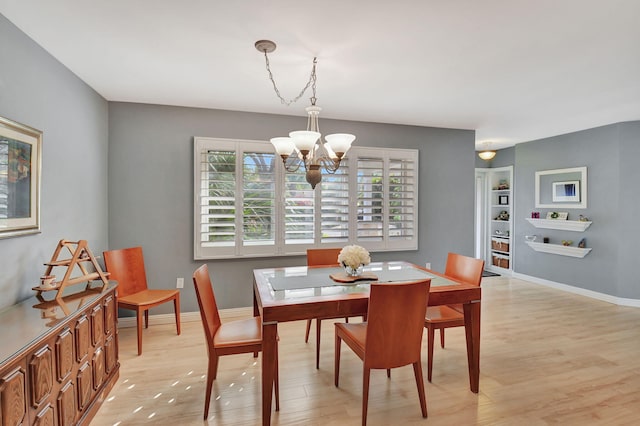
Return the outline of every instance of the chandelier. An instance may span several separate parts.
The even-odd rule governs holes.
[[[288,137],[275,137],[270,139],[277,153],[281,157],[286,171],[291,173],[296,172],[303,166],[306,180],[314,190],[316,186],[322,179],[322,170],[332,175],[339,169],[342,159],[349,149],[356,136],[351,134],[341,133],[326,135],[324,143],[319,128],[318,117],[322,109],[316,105],[316,71],[317,57],[313,59],[312,69],[309,80],[299,94],[294,99],[287,101],[281,95],[270,68],[268,54],[275,50],[276,44],[269,40],[260,40],[255,43],[256,50],[264,53],[267,72],[275,92],[282,104],[289,105],[300,99],[308,88],[312,89],[311,105],[306,108],[307,116],[307,125],[306,130],[299,130],[290,132]]]

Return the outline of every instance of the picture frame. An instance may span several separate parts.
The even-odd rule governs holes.
[[[580,202],[580,194],[579,190],[580,186],[580,181],[576,180],[571,181],[552,182],[552,202]]]
[[[583,166],[581,167],[536,171],[535,174],[535,208],[563,209],[585,209],[588,207],[587,202],[587,167]],[[575,186],[575,195],[564,193],[555,194],[554,189],[566,183],[574,183],[578,182]],[[557,195],[563,198],[568,201],[558,201]]]
[[[0,238],[5,238],[40,232],[40,207],[42,131],[0,116]]]
[[[498,195],[498,205],[508,205],[509,203],[509,199],[508,195]]]

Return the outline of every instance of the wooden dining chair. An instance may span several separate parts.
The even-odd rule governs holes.
[[[193,281],[207,343],[208,363],[204,413],[204,420],[208,417],[213,381],[216,379],[218,366],[220,356],[247,353],[253,353],[255,358],[262,349],[262,328],[261,317],[252,317],[248,319],[238,320],[222,323],[220,317],[207,265],[205,263],[193,273]],[[279,411],[279,390],[277,344],[276,346],[276,368],[274,386],[275,391],[276,411]]]
[[[370,369],[386,369],[388,378],[390,369],[412,364],[413,368],[423,417],[427,418],[427,409],[421,360],[421,352],[423,328],[431,280],[427,280],[403,283],[371,283],[367,321],[362,323],[335,323],[335,364],[334,375],[335,387],[339,386],[340,351],[343,340],[363,362],[363,382],[362,425],[366,426],[367,416]]]
[[[342,249],[340,248],[320,248],[318,249],[307,249],[307,266],[339,266],[338,257]],[[320,344],[321,328],[321,322],[322,318],[315,318],[316,322],[316,369],[319,369]],[[307,343],[309,338],[312,320],[308,319],[306,324],[305,343]],[[345,321],[348,322],[348,317],[345,317]],[[323,318],[327,320],[331,318]]]
[[[444,348],[445,342],[445,329],[448,328],[464,326],[464,313],[462,304],[451,305],[431,306],[427,308],[424,326],[427,328],[428,352],[428,381],[431,382],[433,361],[435,330],[440,330],[440,339],[441,347]],[[484,264],[484,260],[470,257],[454,253],[448,253],[447,261],[444,275],[456,281],[472,285],[480,286]]]
[[[118,308],[136,311],[138,356],[142,354],[142,347],[143,315],[144,317],[144,328],[148,328],[149,318],[149,309],[173,301],[177,333],[180,334],[180,291],[173,289],[148,289],[142,247],[133,247],[122,249],[104,251],[103,253],[106,270],[111,274],[109,278],[118,282],[117,293],[117,302]]]

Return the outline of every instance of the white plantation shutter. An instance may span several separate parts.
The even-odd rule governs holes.
[[[306,180],[304,172],[300,171],[299,173],[285,173],[285,179],[284,203],[285,207],[285,244],[299,244],[314,245],[314,214],[315,208],[314,191]]]
[[[347,245],[349,238],[349,162],[344,162],[335,174],[329,174],[323,175],[323,179],[319,189],[321,210],[320,215],[320,234],[318,238],[321,244],[327,244],[336,246]]]
[[[371,157],[366,157],[362,156],[357,158],[357,229],[356,238],[358,242],[366,247],[368,242],[381,242],[383,238],[384,227],[383,222],[383,209],[385,201],[385,190],[384,162],[383,158]]]
[[[356,232],[352,237],[354,241],[370,250],[402,250],[417,249],[418,167],[418,150],[365,148],[350,150],[351,163],[357,167],[356,177],[357,205],[354,213],[357,218]]]
[[[271,153],[253,152],[243,152],[243,172],[241,178],[243,192],[237,198],[242,200],[242,240],[244,246],[274,245],[276,228],[275,182],[274,165],[275,155]]]
[[[417,162],[413,159],[408,158],[400,159],[391,158],[389,161],[389,177],[387,181],[388,189],[388,223],[387,223],[389,246],[402,245],[406,241],[417,240],[417,217],[416,213],[417,207]]]
[[[199,158],[201,170],[200,177],[199,206],[199,215],[196,219],[200,229],[200,240],[209,247],[234,247],[236,230],[235,181],[236,157],[235,151],[213,150],[201,150]]]
[[[323,173],[322,181],[313,191],[307,182],[302,168],[296,173],[285,173],[281,160],[268,142],[205,138],[195,138],[194,151],[194,258],[199,259],[252,256],[264,256],[304,254],[307,248],[317,246],[341,246],[351,243],[357,243],[373,251],[417,249],[418,150],[411,150],[353,147],[335,174]]]

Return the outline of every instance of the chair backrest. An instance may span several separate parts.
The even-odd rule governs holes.
[[[367,329],[364,365],[372,368],[392,368],[410,364],[420,360],[423,331],[431,279],[421,281],[398,283],[371,283],[367,320]]]
[[[147,289],[147,282],[142,247],[134,247],[122,249],[112,250],[103,252],[105,267],[109,274],[109,279],[114,280],[118,282],[117,292],[119,297],[124,297]]]
[[[338,258],[341,248],[323,248],[319,249],[307,249],[307,266],[328,266],[339,265]]]
[[[220,317],[207,265],[205,263],[195,271],[193,275],[193,281],[204,329],[208,344],[208,350],[213,347],[213,339],[221,323]]]
[[[444,275],[458,281],[473,285],[480,286],[484,265],[484,260],[449,252],[448,254],[446,266]]]

